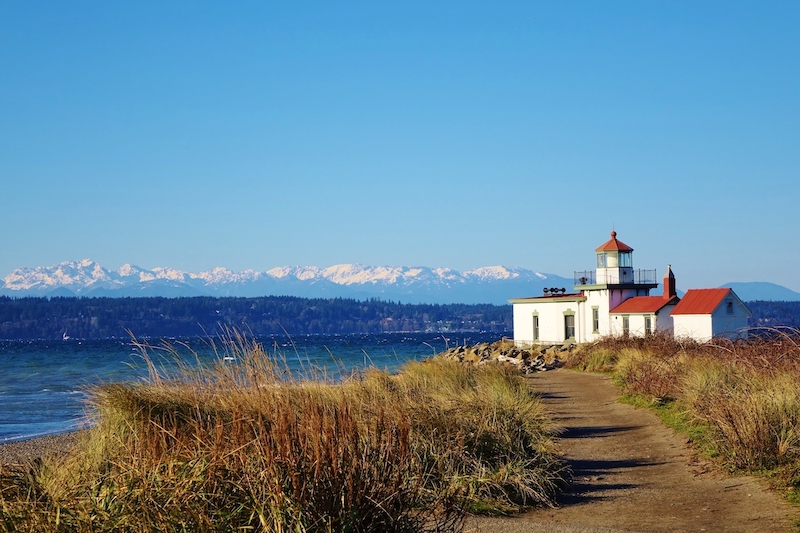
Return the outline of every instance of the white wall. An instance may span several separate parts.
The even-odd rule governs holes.
[[[714,312],[712,316],[712,331],[714,336],[722,336],[734,339],[742,337],[747,337],[748,318],[745,308],[737,298],[730,297],[726,297]],[[733,302],[733,314],[728,314],[727,310],[729,301]]]
[[[595,279],[595,283],[600,284],[616,284],[633,283],[634,281],[633,271],[631,267],[619,267],[610,265],[607,267],[600,267],[596,268]]]
[[[636,290],[634,289],[614,289],[612,290],[608,290],[608,304],[610,309],[613,309],[629,298],[637,296],[645,296],[649,295],[649,290],[643,289]]]
[[[701,342],[705,342],[711,339],[713,336],[712,316],[707,314],[703,315],[673,315],[674,331],[675,338],[688,337]]]
[[[623,316],[628,316],[629,322],[629,328],[628,335],[635,336],[643,337],[645,334],[645,314],[615,315],[617,314],[611,316],[611,329],[610,334],[616,336],[623,335]],[[647,316],[651,316],[651,332],[655,331],[656,321],[652,314]]]
[[[566,301],[554,299],[528,302],[513,302],[514,342],[519,345],[536,344],[559,344],[565,342],[564,331],[564,312],[571,311],[575,313],[575,342],[584,342],[583,337],[585,333],[584,326],[584,301]],[[539,322],[539,340],[533,340],[533,314],[538,312]]]
[[[603,336],[608,334],[610,330],[609,317],[609,311],[608,290],[605,289],[601,290],[594,290],[585,292],[587,299],[584,305],[585,312],[582,315],[581,331],[582,339],[580,342],[588,342],[596,340]],[[593,333],[593,322],[592,307],[597,307],[599,315],[598,333]]]
[[[674,332],[674,321],[670,313],[674,310],[676,304],[671,304],[662,308],[656,315],[656,330],[662,332],[667,332],[671,334]]]
[[[513,330],[514,340],[516,344],[531,344],[535,342],[533,339],[533,325],[532,316],[535,308],[533,304],[525,303],[513,303],[512,307],[513,311]]]
[[[649,291],[643,289],[639,289],[639,295],[635,289],[602,289],[598,290],[584,291],[587,298],[585,305],[585,319],[584,330],[585,334],[584,341],[590,341],[597,340],[601,337],[615,334],[615,319],[610,314],[610,310],[614,308],[630,297],[648,295]],[[599,325],[597,334],[592,333],[592,307],[598,306],[599,316]],[[617,334],[621,334],[622,328],[621,321],[619,321],[618,332]],[[643,334],[644,328],[644,321],[642,317],[641,322],[641,329]]]
[[[661,308],[657,313],[616,314],[611,315],[611,327],[609,333],[611,335],[623,335],[623,316],[628,316],[629,320],[629,329],[628,334],[632,336],[645,336],[645,320],[647,316],[651,316],[651,333],[658,331],[671,333],[673,330],[673,321],[670,315],[676,304],[672,304]]]

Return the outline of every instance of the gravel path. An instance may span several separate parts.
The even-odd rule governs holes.
[[[470,518],[465,529],[467,533],[490,532],[514,533],[529,532],[731,532],[792,532],[792,521],[800,516],[799,512],[752,478],[725,476],[696,458],[683,439],[664,426],[650,411],[615,402],[619,393],[606,376],[559,369],[535,375],[530,382],[541,395],[556,422],[565,429],[558,442],[574,472],[572,491],[562,497],[557,509],[544,509],[509,518]]]

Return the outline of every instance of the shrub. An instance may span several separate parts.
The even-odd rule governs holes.
[[[774,467],[796,459],[800,440],[800,376],[783,373],[760,373],[750,368],[707,361],[704,365],[694,365],[686,379],[684,399],[696,415],[710,424],[717,438],[717,447],[735,467],[747,469],[757,469]]]

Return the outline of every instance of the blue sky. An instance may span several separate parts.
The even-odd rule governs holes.
[[[615,227],[620,239],[635,248],[634,267],[663,270],[671,262],[680,289],[719,285],[731,281],[772,281],[799,291],[800,111],[800,3],[792,2],[266,2],[75,2],[4,2],[0,14],[0,278],[15,268],[91,258],[112,270],[128,262],[147,268],[167,266],[196,272],[220,265],[234,270],[345,263],[445,267],[461,270],[500,264],[571,276],[573,271],[594,268],[594,251]]]

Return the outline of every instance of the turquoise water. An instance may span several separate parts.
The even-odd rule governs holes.
[[[129,341],[68,339],[56,341],[0,341],[0,443],[25,439],[79,429],[90,423],[86,406],[87,390],[98,383],[142,380],[148,375],[139,351]],[[302,372],[311,369],[323,372],[332,377],[370,366],[393,371],[405,362],[429,357],[457,344],[499,341],[502,335],[497,333],[472,333],[455,335],[398,333],[394,334],[285,337],[256,337],[269,354],[284,359],[293,371]],[[224,355],[218,347],[216,355],[207,339],[171,340],[184,360],[191,362],[198,356],[202,359],[218,358]],[[160,345],[160,341],[150,341],[154,345]]]

